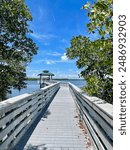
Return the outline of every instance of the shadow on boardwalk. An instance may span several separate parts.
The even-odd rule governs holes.
[[[53,95],[53,96],[50,101],[45,107],[34,122],[33,123],[27,131],[23,136],[21,139],[14,148],[13,150],[24,150],[24,148],[29,139],[33,132],[40,120],[44,121],[44,117],[45,118],[49,117],[47,116],[51,114],[49,110],[48,109],[49,106],[53,100],[59,90]],[[27,150],[38,150],[39,147],[38,146],[34,146],[30,145]],[[46,150],[46,146],[45,148],[44,146],[42,150]]]
[[[42,150],[47,150],[47,147],[46,149],[45,144],[41,145],[34,146],[34,144],[32,147],[31,143],[26,149],[27,150],[39,150],[39,148]]]
[[[49,117],[47,116],[51,114],[49,110],[47,110],[51,102],[43,109],[43,110],[39,116],[38,117],[33,123],[24,135],[20,141],[15,147],[14,150],[23,150],[24,148],[24,147],[29,139],[33,132],[40,120],[44,121],[44,117],[45,118]],[[43,146],[44,146],[46,145],[42,145],[36,146],[30,145],[24,150],[39,150],[39,147]],[[42,149],[42,150],[46,150],[48,148],[44,147]]]

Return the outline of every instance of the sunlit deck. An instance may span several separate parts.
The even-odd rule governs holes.
[[[20,143],[17,147],[17,150],[23,150],[21,149],[28,150],[86,150],[88,146],[90,149],[90,141],[83,127],[81,122],[80,122],[72,94],[71,94],[68,86],[61,86],[61,87],[56,95],[53,100],[46,112],[42,117],[33,132],[30,136],[26,144],[23,149],[22,140]]]
[[[30,94],[25,94],[12,98],[0,103],[0,141],[0,149],[3,150],[112,150],[113,138],[113,126],[112,105],[107,103],[99,98],[87,96],[83,91],[74,85],[70,83],[63,84],[59,83],[53,83]]]

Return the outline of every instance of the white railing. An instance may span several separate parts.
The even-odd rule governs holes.
[[[80,114],[81,118],[84,122],[90,135],[93,142],[94,146],[96,150],[112,150],[113,140],[113,106],[110,104],[96,97],[90,97],[86,95],[83,91],[74,85],[70,83],[69,82],[70,89],[74,98]]]
[[[27,130],[39,115],[42,111],[51,101],[53,97],[59,89],[60,85],[59,83],[56,83],[49,86],[43,88],[38,91],[34,92],[31,94],[26,94],[28,93],[19,96],[8,99],[7,100],[0,103],[0,150],[13,150],[13,149]]]

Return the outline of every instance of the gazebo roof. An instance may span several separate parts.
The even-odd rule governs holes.
[[[43,73],[38,74],[38,75],[43,76],[54,76],[54,74],[49,72],[48,70],[44,70]]]

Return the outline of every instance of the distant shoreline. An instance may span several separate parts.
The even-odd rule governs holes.
[[[62,78],[53,78],[53,80],[83,80],[85,79],[81,79],[77,78],[79,79],[74,79]],[[32,81],[39,80],[39,78],[27,78],[28,81]]]
[[[39,78],[28,78],[25,80],[30,81],[39,80]]]

